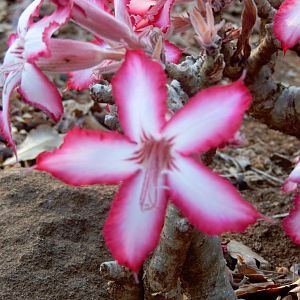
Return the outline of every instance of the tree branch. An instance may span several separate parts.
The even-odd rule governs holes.
[[[166,300],[164,299],[173,300],[182,300],[182,292],[179,279],[181,271],[183,265],[191,242],[192,234],[194,230],[187,220],[181,216],[177,208],[170,204],[168,207],[166,219],[160,242],[153,254],[144,274],[145,299]]]
[[[231,300],[237,299],[231,287],[228,276],[225,271],[225,259],[224,261],[221,245],[220,238],[216,236],[212,237],[208,236],[201,232],[195,231],[190,249],[188,253],[181,277],[183,287],[188,293],[192,300],[218,300],[222,299]]]
[[[275,129],[287,134],[300,137],[300,88],[293,86],[285,86],[280,83],[276,83],[271,77],[274,72],[275,58],[276,60],[275,54],[281,49],[279,43],[274,36],[271,25],[266,25],[266,35],[257,48],[253,52],[248,61],[248,71],[246,81],[245,81],[253,97],[253,101],[250,110],[251,115],[274,130]]]
[[[120,265],[115,261],[109,261],[101,264],[100,269],[100,273],[108,282],[108,291],[110,295],[112,295],[114,300],[138,300],[143,299],[143,287],[142,282],[137,283],[134,278],[133,273],[126,268]]]
[[[262,19],[272,22],[273,19],[276,12],[276,9],[272,6],[268,0],[255,0],[255,3],[257,7],[258,12],[258,16]]]

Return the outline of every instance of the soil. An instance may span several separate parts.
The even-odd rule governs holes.
[[[110,299],[106,293],[105,282],[100,276],[99,269],[101,263],[111,259],[102,237],[101,230],[113,196],[116,188],[99,186],[80,188],[69,187],[55,180],[47,174],[25,169],[16,169],[0,173],[0,258],[0,299],[7,300],[24,299],[28,300],[61,299]]]
[[[29,300],[36,299],[110,299],[107,294],[105,282],[99,274],[100,263],[112,259],[104,243],[101,231],[116,188],[108,186],[97,186],[81,188],[68,187],[47,175],[29,170],[17,164],[11,170],[6,168],[0,171],[0,268],[0,299],[10,300],[21,299]],[[259,221],[241,234],[223,234],[223,240],[234,239],[239,240],[270,262],[273,269],[282,266],[289,268],[300,261],[300,251],[285,234],[280,225],[282,219],[281,214],[286,214],[293,205],[292,195],[281,193],[280,187],[292,169],[294,162],[300,151],[300,141],[293,137],[287,136],[270,129],[247,116],[241,129],[249,142],[245,147],[228,147],[218,151],[212,167],[218,172],[233,182],[247,200],[254,204],[260,212],[269,217],[273,218],[273,222]],[[289,52],[286,57],[278,57],[276,79],[291,84],[299,84],[299,58]],[[12,28],[11,24],[15,17],[16,1],[1,1],[0,28],[0,52],[2,57],[5,49],[4,42]],[[28,127],[21,126],[15,113],[20,106],[14,102],[12,108],[14,129],[22,133],[39,124],[48,122],[45,117],[40,117],[41,113],[34,110],[29,110],[35,121]],[[2,144],[0,148],[1,152],[0,159],[4,159],[10,153]],[[81,99],[84,94],[72,93],[73,99]]]
[[[300,143],[296,138],[287,136],[276,131],[269,129],[264,125],[253,120],[249,120],[244,123],[243,131],[248,139],[249,145],[244,148],[236,149],[226,149],[223,153],[237,158],[250,159],[246,168],[238,178],[232,181],[240,190],[245,199],[254,204],[261,213],[268,217],[272,217],[281,214],[288,213],[293,204],[291,196],[280,191],[281,182],[286,179],[293,167],[293,160],[299,151]],[[259,221],[254,225],[249,227],[244,233],[224,235],[223,237],[235,239],[242,242],[270,262],[273,268],[283,266],[289,268],[300,261],[300,253],[299,248],[295,246],[284,232],[281,226],[281,222],[282,218],[275,218],[273,222]],[[221,165],[222,162],[218,159],[215,163],[220,165],[215,167],[222,173],[226,175],[232,166]],[[251,170],[260,170],[266,173],[262,174]],[[274,177],[269,179],[268,175]]]

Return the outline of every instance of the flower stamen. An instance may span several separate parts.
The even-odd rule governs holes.
[[[163,179],[164,177],[163,172],[165,174],[167,170],[171,168],[173,164],[173,159],[171,153],[171,148],[172,144],[168,140],[164,139],[160,140],[156,140],[153,138],[145,137],[145,140],[142,141],[142,148],[137,151],[135,157],[133,158],[137,163],[141,165],[145,173],[142,186],[142,190],[140,200],[141,210],[147,210],[151,209],[155,207],[159,198],[159,194],[164,187],[164,183]]]

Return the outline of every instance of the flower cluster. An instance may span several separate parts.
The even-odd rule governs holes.
[[[171,62],[179,62],[182,51],[168,41],[165,33],[170,24],[170,10],[174,1],[159,1],[142,10],[138,10],[136,6],[127,6],[125,1],[114,1],[114,12],[108,7],[109,1],[101,0],[51,0],[56,7],[52,14],[44,17],[35,22],[34,18],[39,16],[39,11],[45,0],[34,0],[21,15],[18,24],[17,33],[11,35],[8,42],[9,48],[5,56],[3,64],[0,68],[0,86],[3,90],[2,97],[2,111],[0,115],[0,128],[3,136],[11,147],[15,150],[15,146],[11,134],[9,116],[9,99],[12,93],[16,88],[25,101],[44,111],[55,121],[59,120],[62,114],[62,108],[61,97],[58,91],[43,72],[51,72],[70,73],[68,87],[75,89],[84,89],[99,79],[96,74],[115,71],[120,67],[126,49],[134,49],[141,48],[151,55],[156,48],[156,43],[162,41],[158,54]],[[95,41],[89,42],[52,38],[53,33],[70,20],[95,34]],[[132,23],[131,18],[138,18],[148,22],[142,26],[140,22]],[[44,94],[48,95],[45,100]],[[159,38],[154,39],[158,34]]]
[[[217,34],[224,22],[215,25],[212,2],[199,0],[185,17],[177,18],[177,25],[172,26],[170,14],[173,6],[183,0],[51,0],[56,9],[49,15],[40,17],[40,10],[45,0],[34,0],[20,16],[17,32],[10,37],[8,42],[9,48],[0,69],[0,86],[2,90],[2,109],[0,113],[0,126],[1,134],[16,153],[10,127],[9,106],[10,98],[14,90],[18,91],[24,101],[42,110],[56,122],[60,119],[63,109],[60,93],[44,72],[69,73],[68,85],[70,89],[81,90],[98,81],[103,73],[116,73],[111,83],[120,123],[124,133],[95,131],[75,128],[68,133],[62,146],[52,152],[44,153],[38,157],[35,169],[48,172],[66,183],[74,185],[107,184],[122,184],[114,200],[104,228],[104,234],[107,245],[118,262],[137,272],[145,259],[158,243],[168,201],[174,203],[195,227],[208,234],[219,234],[225,231],[242,231],[261,216],[249,203],[244,200],[231,184],[211,171],[198,160],[195,155],[223,145],[234,137],[250,104],[251,96],[241,79],[229,85],[211,87],[195,94],[183,108],[170,117],[167,108],[167,78],[163,68],[164,63],[179,63],[183,51],[168,40],[172,32],[179,32],[193,26],[198,41],[204,49],[214,46],[219,38]],[[300,40],[300,5],[298,0],[285,0],[275,16],[274,31],[284,50],[294,46]],[[53,33],[70,20],[93,34],[94,40],[90,42],[53,38]],[[296,208],[285,221],[284,226],[295,242],[300,243],[300,194],[296,194]],[[300,180],[300,162],[285,183],[284,190],[288,191],[295,190]],[[232,1],[213,1],[222,7]]]
[[[213,87],[200,92],[193,97],[184,108],[177,113],[167,122],[165,117],[167,112],[166,101],[166,77],[160,65],[149,58],[141,51],[136,50],[127,52],[125,61],[112,81],[114,97],[119,109],[119,118],[125,135],[109,132],[99,132],[77,129],[70,131],[61,148],[53,152],[42,154],[37,161],[36,169],[47,171],[68,184],[78,185],[104,183],[113,184],[124,181],[116,196],[104,228],[105,240],[113,255],[119,262],[137,272],[148,253],[157,245],[164,220],[167,202],[169,198],[187,217],[194,226],[208,234],[218,234],[228,230],[243,231],[248,224],[254,223],[259,215],[251,205],[242,199],[238,192],[225,180],[211,172],[207,167],[191,157],[193,153],[206,151],[221,144],[233,136],[239,127],[244,112],[249,106],[251,96],[241,80],[231,85]]]

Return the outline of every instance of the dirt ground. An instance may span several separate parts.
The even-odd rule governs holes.
[[[111,258],[105,246],[101,233],[101,229],[111,202],[115,189],[111,187],[94,187],[77,189],[65,186],[48,176],[30,172],[22,168],[25,164],[18,164],[13,167],[0,169],[0,228],[1,232],[0,243],[0,299],[109,299],[105,292],[105,285],[99,274],[99,267],[102,262]],[[273,269],[282,266],[289,268],[295,264],[300,263],[300,251],[285,234],[280,225],[283,216],[287,214],[292,205],[292,196],[281,192],[280,187],[292,169],[295,159],[300,153],[300,140],[269,129],[247,115],[241,129],[249,143],[241,148],[226,147],[218,152],[212,168],[233,182],[247,200],[254,204],[261,213],[275,220],[271,223],[261,220],[241,234],[224,234],[223,240],[234,239],[242,242],[270,262]],[[41,112],[15,101],[11,108],[15,136],[18,143],[24,138],[29,130],[40,124],[49,122]],[[288,84],[300,84],[300,59],[289,52],[286,57],[278,57],[276,79]],[[4,42],[13,28],[18,10],[15,1],[0,1],[0,58],[5,50]],[[87,97],[87,93],[68,93],[63,98],[71,97],[81,103]],[[11,154],[11,151],[0,142],[0,163]],[[26,122],[20,119],[24,111],[32,116]],[[62,85],[64,77],[55,79]]]
[[[242,162],[246,161],[247,164],[242,172],[236,175],[237,169],[231,161],[225,161],[221,158],[217,159],[216,164],[216,169],[221,173],[230,177],[246,199],[255,205],[260,212],[268,217],[272,217],[281,214],[287,213],[292,206],[292,196],[284,193],[280,191],[281,182],[287,177],[292,167],[293,158],[298,154],[300,144],[298,140],[269,129],[264,125],[252,120],[244,122],[243,130],[249,142],[249,146],[238,149],[227,149],[221,153],[236,158]],[[224,238],[233,238],[242,242],[271,263],[273,268],[281,266],[289,267],[299,262],[300,258],[300,249],[293,244],[283,231],[280,223],[283,218],[275,218],[273,223],[261,221],[250,227],[242,234],[236,234],[224,235]]]

